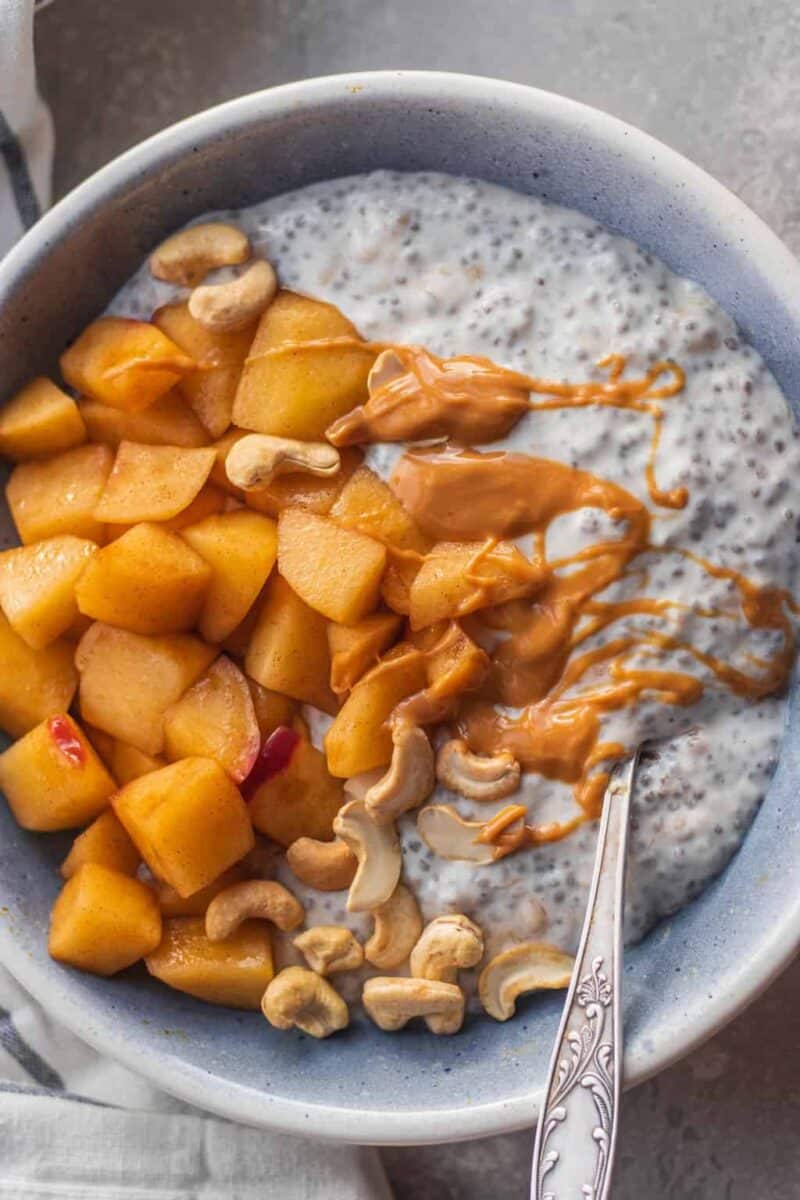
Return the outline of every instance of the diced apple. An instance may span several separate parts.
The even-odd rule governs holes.
[[[278,524],[278,565],[281,574],[305,603],[333,621],[350,625],[359,620],[375,607],[378,601],[381,578],[386,562],[386,549],[381,543],[366,535],[340,527],[335,521],[301,509],[289,508],[281,513]]]
[[[115,739],[109,734],[84,721],[83,726],[84,732],[102,761],[115,779],[120,782],[112,762],[115,743]]]
[[[190,630],[201,612],[212,571],[205,560],[177,535],[154,524],[143,523],[137,525],[98,552],[86,566],[76,585],[75,595],[80,611],[89,617],[141,634],[163,634]]]
[[[176,532],[182,532],[184,528],[194,524],[223,511],[229,498],[223,490],[207,482],[187,507],[172,518],[157,522],[159,528]],[[105,526],[107,541],[115,540],[142,522],[131,523],[109,523]]]
[[[17,462],[48,457],[80,445],[86,441],[86,428],[74,400],[46,377],[37,377],[12,397],[0,411],[0,455]]]
[[[430,547],[430,541],[420,530],[408,512],[386,483],[369,468],[362,465],[347,482],[330,510],[330,516],[345,527],[358,530],[396,548],[425,554]]]
[[[160,754],[164,744],[163,718],[166,711],[206,670],[216,654],[215,650],[194,637],[180,634],[149,637],[96,622],[84,635],[75,653],[75,664],[80,675],[80,706],[83,719],[150,755]]]
[[[305,343],[340,338],[359,339],[356,329],[338,309],[332,305],[287,291],[280,291],[262,317],[240,379],[233,410],[233,423],[242,428],[273,435],[319,441],[330,423],[367,399],[367,377],[376,353],[365,344],[338,344],[309,346]]]
[[[122,441],[193,448],[208,446],[210,439],[206,430],[176,388],[162,396],[141,412],[126,412],[90,399],[82,399],[79,406],[80,412],[91,440],[115,447]]]
[[[388,648],[398,635],[402,622],[401,618],[393,613],[374,613],[355,624],[347,625],[330,623],[327,631],[331,662],[331,688],[338,695],[348,692],[368,669],[375,665],[383,652]]]
[[[61,372],[66,382],[78,391],[100,402],[126,411],[135,412],[144,409],[175,386],[187,373],[195,369],[196,363],[151,323],[119,317],[102,317],[87,327],[60,359]]]
[[[95,862],[87,862],[67,881],[53,906],[48,947],[51,957],[79,969],[103,976],[110,976],[129,966],[154,950],[160,944],[162,928],[161,917],[155,897],[148,887],[136,879]]]
[[[0,553],[0,605],[13,629],[34,649],[42,649],[71,628],[79,616],[74,593],[76,581],[98,548],[94,542],[69,535],[65,535]]]
[[[344,801],[343,784],[328,771],[324,755],[313,747],[308,740],[287,727],[279,727],[264,744],[261,756],[251,778],[245,785],[251,819],[255,828],[285,847],[301,836],[330,841],[333,837],[333,821]]]
[[[540,587],[544,576],[541,564],[531,562],[521,553],[513,542],[499,542],[488,550],[480,543],[460,542],[441,543],[434,546],[415,577],[410,592],[410,621],[412,629],[417,630],[441,620],[461,617],[480,609],[532,594]]]
[[[186,301],[162,307],[153,315],[153,323],[198,364],[199,368],[184,376],[179,385],[181,391],[204,426],[213,438],[220,438],[230,426],[233,403],[242,369],[256,331],[256,321],[240,330],[229,333],[214,332],[206,328],[192,317]]]
[[[397,712],[412,723],[422,725],[449,719],[453,714],[453,703],[463,694],[476,688],[485,680],[490,668],[490,659],[483,649],[474,642],[456,620],[427,628],[412,636],[413,643],[425,652],[427,687],[399,705]]]
[[[336,701],[329,687],[330,665],[325,619],[303,602],[280,575],[273,573],[268,583],[245,657],[245,672],[264,687],[329,712],[336,712]]]
[[[387,764],[391,761],[393,747],[391,733],[387,721],[395,707],[403,700],[426,687],[425,655],[413,646],[402,644],[387,653],[380,663],[357,682],[325,735],[325,749],[329,771],[337,777],[346,778]]]
[[[340,468],[337,474],[331,478],[317,477],[304,473],[294,472],[278,476],[265,487],[245,493],[243,497],[248,507],[265,514],[277,517],[284,508],[296,507],[323,515],[328,513],[347,482],[362,461],[362,457],[359,451],[350,448],[340,452]]]
[[[269,930],[263,922],[246,921],[230,937],[220,942],[212,942],[206,937],[203,917],[185,917],[165,921],[163,937],[159,947],[147,956],[146,965],[149,973],[169,986],[208,1003],[242,1009],[258,1010],[264,993],[274,974]]]
[[[233,884],[248,878],[248,874],[242,865],[237,864],[222,873],[210,884],[186,897],[182,897],[170,884],[155,878],[153,884],[161,913],[164,918],[168,918],[204,915],[212,899],[221,891]]]
[[[144,753],[136,747],[118,739],[112,738],[112,750],[110,762],[110,768],[119,785],[123,786],[132,781],[161,768],[166,765],[166,759],[159,755],[153,756]]]
[[[220,656],[203,676],[166,712],[164,725],[166,753],[170,761],[199,755],[215,759],[237,784],[248,776],[258,755],[260,744],[259,728],[246,678],[230,659]]]
[[[200,633],[209,641],[222,642],[243,620],[258,596],[274,565],[277,553],[277,529],[274,521],[255,513],[240,510],[213,516],[183,529],[182,538],[210,565],[211,577],[199,622]]]
[[[246,678],[253,703],[261,743],[280,725],[290,726],[298,711],[298,702],[288,697],[265,688],[251,679]]]
[[[18,823],[24,828],[37,831],[50,831],[73,828],[85,824],[106,808],[116,785],[82,730],[67,714],[59,714],[48,718],[8,748],[0,757],[0,786]]]
[[[104,540],[103,519],[95,517],[95,510],[112,467],[113,453],[108,446],[84,445],[42,462],[28,462],[17,466],[10,476],[6,490],[8,504],[22,543],[30,543],[57,536],[70,534],[100,543]]]
[[[84,863],[96,863],[125,875],[135,876],[141,859],[137,849],[112,810],[108,809],[100,814],[84,831],[75,838],[70,851],[59,869],[63,878],[70,879]]]
[[[225,870],[241,859],[254,845],[253,829],[242,797],[223,769],[211,758],[195,757],[181,760],[127,784],[113,798],[114,810],[153,873],[173,886],[182,897],[187,897],[209,884]]]
[[[64,639],[58,639],[42,650],[33,650],[13,629],[0,611],[0,727],[13,737],[20,737],[48,717],[67,710],[70,706],[78,684],[78,675],[74,662],[74,646]]]
[[[212,447],[195,449],[167,446],[156,446],[122,441],[119,446],[113,468],[94,510],[96,519],[105,522],[133,524],[144,521],[166,521],[178,515],[190,505],[206,482],[216,454]]]

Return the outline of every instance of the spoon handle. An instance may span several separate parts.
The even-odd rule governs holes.
[[[536,1135],[530,1200],[605,1200],[609,1196],[617,1130],[622,1059],[620,976],[623,950],[624,889],[630,801],[638,752],[613,769],[605,796],[591,888],[581,939],[550,1067]]]

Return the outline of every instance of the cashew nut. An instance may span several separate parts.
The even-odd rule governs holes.
[[[250,433],[232,445],[225,462],[225,470],[231,484],[246,491],[253,491],[265,488],[276,476],[286,473],[304,473],[322,477],[333,477],[339,472],[341,463],[338,451],[328,443],[305,442],[298,440]]]
[[[245,326],[262,314],[276,294],[278,285],[274,269],[267,261],[259,260],[249,267],[238,277],[225,283],[195,287],[189,298],[188,306],[191,316],[206,328],[215,332],[233,332]]]
[[[344,784],[344,791],[350,797],[355,799],[364,800],[370,789],[385,776],[385,769],[380,767],[362,772],[347,779]]]
[[[205,918],[206,936],[213,942],[225,940],[248,918],[269,920],[284,932],[293,930],[304,921],[305,912],[303,907],[293,894],[280,883],[264,880],[252,880],[234,884],[218,893],[209,904]]]
[[[567,987],[570,983],[574,962],[573,957],[546,943],[526,942],[507,949],[491,959],[479,977],[478,989],[481,1002],[488,1013],[498,1021],[505,1021],[514,1015],[516,998],[524,993],[545,989],[558,989]]]
[[[389,899],[398,883],[402,866],[401,849],[394,825],[378,825],[371,817],[362,801],[354,800],[344,805],[337,814],[333,823],[334,832],[349,846],[359,863],[350,889],[346,906],[349,912],[373,911]]]
[[[167,238],[152,252],[149,262],[151,274],[158,279],[193,288],[213,269],[245,263],[250,256],[250,246],[247,236],[235,226],[219,222],[198,224],[178,232]]]
[[[416,899],[411,891],[402,884],[398,884],[390,899],[374,911],[374,931],[364,947],[364,955],[368,962],[381,969],[394,969],[408,958],[422,931],[422,917]]]
[[[348,928],[334,925],[320,925],[307,930],[294,939],[294,946],[300,950],[311,968],[319,974],[324,976],[361,967],[364,960],[364,952],[361,945]]]
[[[428,924],[411,953],[410,962],[412,977],[456,983],[459,970],[474,968],[480,961],[484,952],[483,934],[479,927],[463,914],[446,914],[436,918]]]
[[[451,805],[433,805],[423,808],[417,819],[417,829],[423,840],[435,854],[443,859],[465,861],[478,865],[488,865],[498,858],[497,846],[480,843],[476,840],[486,826],[487,822],[466,821]]]
[[[339,891],[348,888],[353,881],[358,865],[357,859],[348,846],[341,840],[323,842],[307,837],[301,837],[293,842],[286,850],[286,860],[293,873],[305,884],[320,891]]]
[[[463,1022],[465,1002],[464,993],[457,985],[443,982],[399,977],[374,977],[365,982],[362,995],[363,1004],[369,1016],[384,1031],[396,1031],[404,1027],[407,1022],[416,1017],[425,1017],[431,1031],[438,1034],[453,1034],[459,1030]]]
[[[296,1027],[305,1033],[316,1038],[324,1038],[337,1031],[346,1028],[349,1023],[349,1012],[346,1004],[329,982],[311,970],[297,966],[289,966],[278,973],[267,987],[261,1002],[262,1012],[270,1024],[279,1029],[286,1030]]]
[[[520,765],[509,751],[503,751],[491,756],[482,756],[471,753],[463,739],[453,739],[444,744],[438,752],[436,764],[436,774],[439,782],[452,791],[467,798],[478,801],[495,801],[508,796],[518,789],[520,778]]]
[[[433,751],[427,734],[418,726],[401,723],[396,723],[393,728],[393,751],[391,763],[385,774],[369,788],[364,799],[365,806],[374,820],[381,824],[395,820],[401,814],[419,806],[431,795],[435,782]]]

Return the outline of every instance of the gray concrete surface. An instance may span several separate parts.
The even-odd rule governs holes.
[[[64,0],[56,0],[36,20],[41,85],[54,110],[58,138],[54,187],[59,195],[117,153],[174,120],[245,91],[316,74],[384,67],[417,67],[462,70],[536,84],[604,108],[646,129],[708,168],[756,210],[800,252],[800,123],[800,7],[792,0],[670,0],[328,0]],[[798,962],[760,1001],[696,1055],[626,1097],[615,1200],[798,1200],[800,1196],[800,1012],[800,966]],[[456,1147],[386,1150],[383,1155],[399,1200],[503,1200],[527,1196],[530,1135],[519,1134]]]

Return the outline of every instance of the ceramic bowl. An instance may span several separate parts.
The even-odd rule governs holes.
[[[729,192],[666,146],[600,112],[534,89],[473,77],[417,72],[380,73],[312,80],[244,97],[178,124],[116,159],[54,207],[0,266],[0,388],[6,397],[30,376],[52,367],[65,343],[98,313],[161,236],[207,209],[240,206],[318,180],[377,168],[434,169],[480,177],[574,207],[645,246],[677,272],[697,279],[730,314],[768,363],[792,403],[800,402],[800,268],[783,244]],[[337,1039],[321,1043],[272,1031],[260,1015],[209,1007],[150,981],[142,970],[107,981],[56,966],[46,955],[46,931],[64,840],[21,832],[3,804],[0,814],[0,959],[50,1012],[90,1043],[187,1101],[239,1121],[344,1141],[398,1143],[453,1140],[507,1131],[533,1123],[563,996],[522,1001],[518,1018],[506,1024],[473,1017],[457,1037],[435,1039],[422,1029],[387,1036],[362,1019]],[[744,1007],[787,964],[800,940],[800,739],[786,737],[774,783],[741,850],[725,872],[700,898],[630,951],[625,964],[626,1082],[642,1080],[691,1050]],[[13,537],[6,513],[5,542]]]

